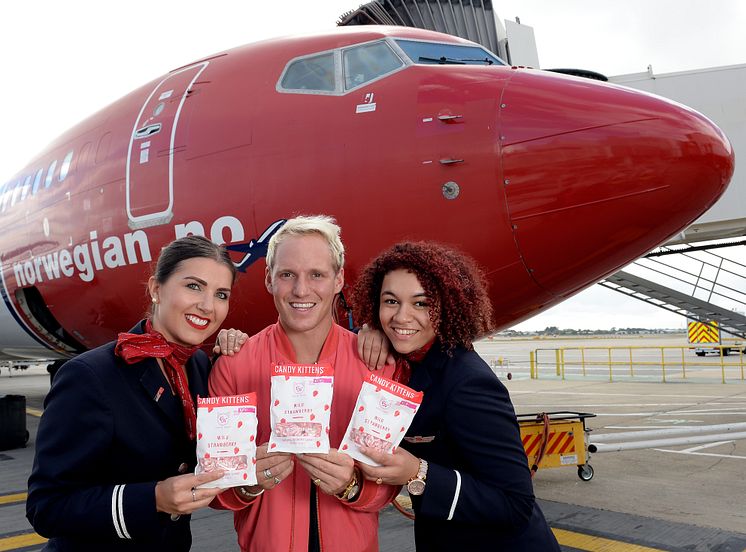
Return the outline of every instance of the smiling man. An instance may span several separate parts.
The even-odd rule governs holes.
[[[359,391],[368,370],[357,354],[357,337],[334,323],[332,311],[335,297],[344,285],[344,247],[340,238],[340,229],[330,216],[303,216],[290,219],[270,240],[267,253],[266,286],[273,299],[280,319],[251,338],[235,356],[222,356],[210,375],[210,393],[214,396],[256,392],[258,403],[257,455],[256,470],[258,485],[228,490],[217,497],[212,506],[234,510],[239,545],[242,551],[270,550],[348,552],[378,551],[378,511],[394,497],[399,488],[364,481],[352,458],[337,450],[353,411]],[[331,448],[328,454],[308,454],[266,453],[270,432],[270,384],[272,367],[278,364],[329,364],[334,370],[334,390],[329,431]],[[382,370],[384,376],[391,377],[393,366]]]

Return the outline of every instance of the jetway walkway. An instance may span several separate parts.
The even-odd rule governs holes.
[[[704,322],[717,321],[721,330],[734,336],[746,339],[746,315],[742,314],[746,307],[746,266],[730,259],[705,250],[700,253],[707,255],[707,259],[701,259],[688,252],[694,249],[680,250],[663,248],[635,262],[628,268],[651,276],[647,277],[621,270],[598,283],[603,286],[626,295],[686,317],[690,320]],[[673,261],[663,262],[663,258],[669,258]],[[665,284],[655,280],[665,280]]]
[[[373,0],[361,5],[357,9],[342,15],[338,22],[338,26],[363,25],[392,25],[413,27],[445,33],[467,39],[480,44],[506,61],[511,62],[511,53],[507,46],[508,34],[496,15],[491,0]]]

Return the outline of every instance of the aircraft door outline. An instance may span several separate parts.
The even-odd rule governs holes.
[[[175,142],[179,119],[186,98],[193,85],[210,62],[205,61],[171,73],[157,84],[144,103],[134,124],[128,147],[126,166],[126,209],[129,228],[137,229],[167,224],[173,217],[174,191],[173,164],[177,146]]]

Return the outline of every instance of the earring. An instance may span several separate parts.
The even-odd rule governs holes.
[[[158,302],[156,298],[154,297],[152,297],[152,302],[153,304],[157,304]]]

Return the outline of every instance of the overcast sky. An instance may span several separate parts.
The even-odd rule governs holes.
[[[79,121],[141,85],[177,67],[216,52],[264,38],[333,28],[339,16],[359,6],[358,0],[287,0],[280,2],[205,0],[104,2],[76,0],[4,1],[0,13],[0,51],[3,57],[3,74],[0,80],[0,183],[9,179],[52,140]],[[746,63],[746,2],[739,0],[630,0],[515,0],[493,2],[500,20],[520,18],[522,24],[534,27],[541,68],[572,67],[595,70],[607,75],[642,72],[651,64],[656,74],[717,66]],[[518,327],[524,329],[552,326],[582,328],[643,327],[684,327],[683,319],[596,286]]]

